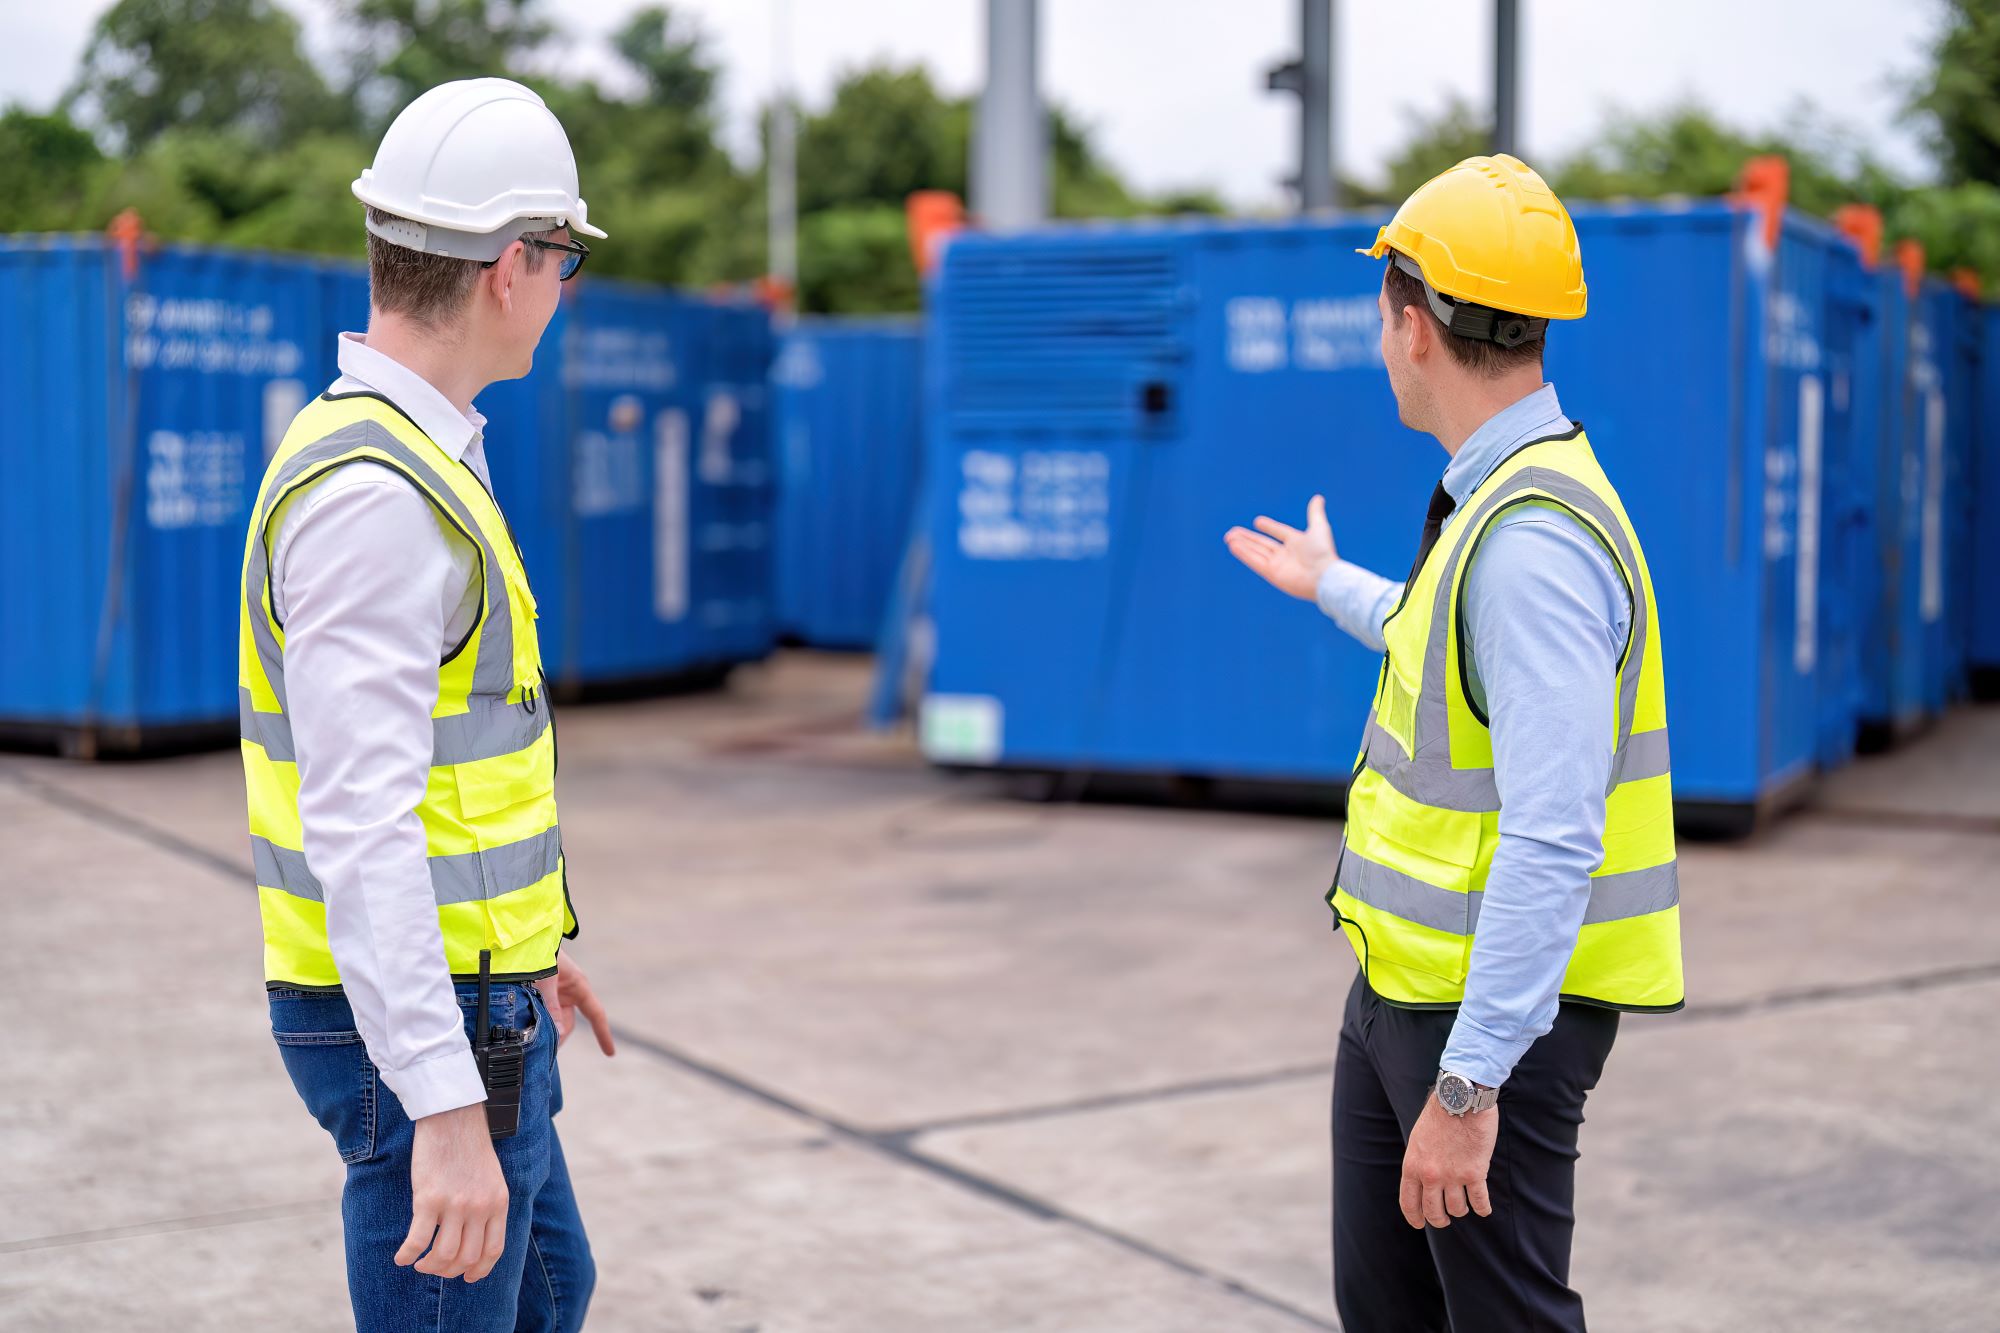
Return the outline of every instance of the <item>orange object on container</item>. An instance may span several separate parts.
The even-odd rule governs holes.
[[[794,305],[795,291],[790,282],[776,275],[766,274],[756,279],[752,289],[755,299],[767,309],[775,312],[792,310]]]
[[[144,233],[143,223],[136,209],[128,207],[117,214],[106,228],[107,235],[114,243],[120,255],[123,278],[128,284],[136,277],[138,266],[138,252]]]
[[[1957,266],[1951,270],[1950,277],[1957,290],[1969,300],[1976,303],[1984,302],[1984,285],[1978,271],[1970,266]]]
[[[926,275],[934,269],[944,239],[965,226],[965,211],[962,201],[953,192],[938,190],[913,191],[906,199],[906,220],[913,260],[920,275]]]
[[[1922,243],[1910,237],[1897,242],[1895,253],[1897,265],[1903,275],[1906,294],[1911,299],[1916,298],[1925,270],[1925,255]]]
[[[1879,265],[1884,235],[1884,225],[1880,210],[1870,205],[1851,203],[1840,206],[1833,215],[1834,225],[1858,247],[1865,266],[1871,269]]]
[[[1731,196],[1735,202],[1762,212],[1764,219],[1764,240],[1767,247],[1775,247],[1789,196],[1789,162],[1783,155],[1770,154],[1753,157],[1746,162],[1739,175],[1735,194]]]

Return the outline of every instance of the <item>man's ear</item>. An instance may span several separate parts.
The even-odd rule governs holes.
[[[1406,339],[1406,352],[1411,361],[1419,360],[1433,350],[1435,343],[1435,328],[1428,310],[1410,304],[1402,309],[1404,335]]]
[[[514,285],[518,277],[526,247],[519,239],[511,243],[494,264],[484,275],[498,303],[503,311],[511,312]]]

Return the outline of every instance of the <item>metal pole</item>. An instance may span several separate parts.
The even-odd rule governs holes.
[[[797,291],[796,119],[791,90],[789,0],[773,0],[774,62],[774,88],[767,169],[768,235],[768,265],[771,276],[782,283],[787,294]]]
[[[1338,187],[1333,168],[1333,109],[1332,100],[1333,0],[1302,0],[1301,154],[1300,187],[1302,210],[1309,212],[1330,210],[1338,205]]]
[[[1519,47],[1518,29],[1519,11],[1518,0],[1496,0],[1494,58],[1494,109],[1492,145],[1493,152],[1518,155],[1518,81]]]
[[[1049,164],[1046,121],[1038,87],[1038,0],[986,0],[986,81],[980,96],[974,137],[971,179],[972,208],[984,227],[998,232],[1033,226],[1047,217]]]

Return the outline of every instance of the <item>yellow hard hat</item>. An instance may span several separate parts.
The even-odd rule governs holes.
[[[1564,206],[1540,176],[1515,157],[1501,154],[1468,158],[1417,188],[1378,235],[1374,246],[1357,252],[1377,259],[1393,251],[1413,262],[1420,277],[1435,294],[1533,320],[1580,318],[1586,313],[1587,293],[1575,228]]]

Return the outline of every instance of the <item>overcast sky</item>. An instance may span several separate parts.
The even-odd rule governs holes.
[[[1772,127],[1808,103],[1912,175],[1925,165],[1913,132],[1896,120],[1902,84],[1916,71],[1939,20],[1938,0],[1522,0],[1522,142],[1527,159],[1557,157],[1593,135],[1611,110],[1646,111],[1693,97],[1744,128]],[[1109,160],[1146,190],[1209,184],[1246,207],[1277,202],[1277,181],[1292,169],[1296,125],[1292,99],[1262,90],[1266,67],[1294,53],[1298,0],[1042,0],[1044,84],[1050,95],[1081,115]],[[948,91],[971,92],[981,69],[982,0],[676,0],[710,36],[724,71],[725,136],[739,158],[751,156],[755,108],[769,93],[776,64],[775,13],[788,11],[790,63],[799,94],[809,104],[823,102],[840,72],[878,60],[927,63]],[[1491,0],[1410,0],[1389,4],[1336,3],[1336,147],[1343,172],[1372,178],[1407,132],[1407,112],[1435,110],[1455,91],[1480,104],[1490,99]],[[0,0],[10,38],[0,49],[0,100],[45,107],[62,91],[105,0]],[[568,71],[610,70],[604,36],[646,0],[546,0],[566,41],[557,61]],[[280,0],[302,16],[315,42],[327,32],[328,0]]]

